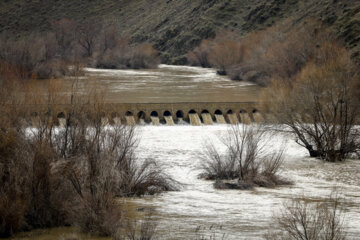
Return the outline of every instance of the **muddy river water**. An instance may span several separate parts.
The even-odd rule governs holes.
[[[147,197],[130,199],[126,200],[138,209],[155,209],[154,218],[158,220],[157,235],[159,239],[196,239],[196,229],[201,228],[206,240],[216,231],[216,239],[222,239],[224,234],[226,239],[263,239],[268,230],[275,227],[273,217],[278,212],[284,202],[298,198],[304,198],[309,201],[323,201],[336,187],[342,198],[342,205],[345,209],[345,221],[349,239],[360,239],[360,161],[349,160],[344,163],[328,163],[309,158],[307,152],[295,142],[292,136],[284,134],[276,134],[267,147],[267,151],[274,151],[285,146],[285,161],[280,175],[293,181],[294,185],[267,189],[259,188],[247,191],[229,190],[217,190],[213,188],[212,182],[199,179],[201,159],[199,156],[203,150],[204,142],[211,141],[220,149],[224,148],[218,137],[227,134],[229,125],[223,124],[215,124],[211,126],[192,126],[191,125],[159,126],[146,125],[137,127],[137,136],[140,140],[137,156],[143,160],[149,158],[154,158],[166,172],[181,184],[180,190]],[[259,88],[248,83],[233,82],[222,77],[216,76],[214,70],[184,67],[161,66],[158,70],[118,71],[89,69],[86,76],[91,80],[97,79],[105,83],[108,90],[108,99],[112,101],[127,102],[155,102],[192,100],[197,101],[240,101],[244,99],[256,99]],[[64,239],[78,233],[74,228],[57,228],[56,229],[42,230],[18,235],[16,239]],[[91,239],[86,235],[83,239]]]
[[[132,70],[117,70],[95,69],[91,68],[85,69],[84,75],[77,78],[77,86],[79,90],[85,93],[90,90],[94,89],[103,91],[106,102],[119,103],[162,103],[185,102],[221,102],[256,101],[259,91],[259,86],[246,82],[232,81],[225,77],[217,75],[215,69],[207,69],[195,67],[163,65],[156,69]],[[59,83],[67,92],[75,78],[52,80],[53,81]],[[46,87],[49,81],[40,80],[33,83],[40,87]]]

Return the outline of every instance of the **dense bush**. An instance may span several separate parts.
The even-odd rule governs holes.
[[[152,161],[140,162],[135,156],[136,145],[135,128],[123,125],[114,125],[104,129],[102,118],[103,102],[98,94],[91,94],[87,97],[75,95],[71,97],[72,101],[67,110],[65,127],[58,127],[55,119],[58,112],[58,105],[57,92],[51,85],[47,94],[39,96],[33,92],[27,94],[22,99],[19,89],[24,89],[23,85],[11,89],[4,83],[1,90],[0,117],[0,237],[10,236],[16,232],[29,229],[67,225],[79,226],[84,231],[102,235],[118,235],[118,228],[123,227],[127,220],[123,218],[124,210],[115,198],[153,194],[174,189],[173,181]],[[31,108],[31,103],[45,107],[46,111],[42,113],[35,108]]]
[[[253,32],[242,38],[237,32],[228,29],[219,31],[214,39],[210,40],[203,40],[199,47],[188,53],[188,60],[190,64],[201,66],[210,66],[218,69],[218,73],[227,75],[234,80],[242,80],[253,81],[263,85],[269,84],[272,78],[282,78],[291,79],[305,66],[307,62],[317,57],[317,48],[334,38],[331,35],[321,23],[310,19],[300,26],[296,26],[290,18],[278,24],[257,32]]]
[[[340,198],[337,196],[331,196],[323,202],[314,203],[301,199],[296,199],[284,204],[284,205],[280,212],[274,216],[275,220],[278,225],[276,231],[272,225],[271,228],[272,229],[268,235],[266,235],[266,239],[277,239],[296,240],[300,239],[309,240],[343,240],[347,239],[345,229],[345,220],[344,210],[341,204]]]
[[[272,153],[265,152],[264,148],[269,137],[262,127],[256,126],[251,126],[243,125],[243,128],[238,125],[231,129],[226,137],[222,141],[226,147],[226,152],[222,155],[212,144],[208,145],[204,154],[202,168],[204,171],[200,177],[210,180],[216,180],[215,185],[216,188],[248,189],[256,186],[265,187],[272,187],[278,185],[284,185],[292,183],[279,177],[278,173],[283,161],[283,151]],[[228,182],[221,180],[237,180]]]
[[[318,57],[313,61],[308,63],[294,79],[292,82],[281,79],[274,79],[269,88],[265,89],[261,99],[261,104],[264,111],[271,112],[278,122],[285,124],[289,127],[289,131],[293,133],[296,138],[296,142],[307,149],[311,157],[318,157],[333,162],[338,161],[342,161],[354,154],[359,153],[360,149],[360,131],[357,126],[360,114],[359,99],[357,94],[358,90],[359,74],[358,68],[351,60],[348,52],[336,43],[326,44],[317,50]],[[272,100],[270,104],[268,98]]]

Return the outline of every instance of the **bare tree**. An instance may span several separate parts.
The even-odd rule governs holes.
[[[222,154],[218,151],[214,145],[210,145],[206,146],[204,154],[202,158],[203,160],[202,168],[205,172],[200,176],[211,180],[217,180],[214,187],[223,188],[235,188],[244,189],[256,186],[268,187],[277,185],[292,184],[282,179],[277,175],[283,161],[283,151],[272,153],[266,152],[267,141],[264,139],[269,139],[269,135],[264,130],[261,126],[255,126],[242,125],[242,127],[237,126],[231,128],[226,136],[222,141],[226,148],[226,152]],[[233,180],[236,179],[237,183],[233,184],[220,182],[220,180]]]
[[[357,67],[351,60],[348,52],[343,48],[334,43],[332,44],[325,44],[318,51],[318,62],[309,63],[301,72],[294,83],[290,83],[285,80],[278,80],[274,81],[272,86],[265,91],[262,98],[262,106],[274,114],[278,121],[287,125],[290,132],[294,134],[296,138],[296,142],[307,149],[311,157],[319,157],[329,161],[343,161],[353,153],[359,151],[359,130],[356,126],[359,116],[359,100],[356,94],[356,84],[359,78]]]
[[[85,52],[85,56],[87,57],[91,57],[97,46],[98,45],[99,33],[101,30],[102,26],[98,21],[94,19],[90,19],[80,24],[77,24],[77,30],[76,28],[77,38],[78,44],[82,47]]]
[[[339,197],[336,195],[331,197],[323,202],[315,203],[308,202],[300,199],[296,199],[289,203],[285,203],[280,214],[274,217],[276,220],[279,226],[280,233],[273,233],[266,237],[269,239],[273,239],[306,240],[345,240],[346,238],[344,219],[345,219],[344,211],[341,206],[341,202]]]

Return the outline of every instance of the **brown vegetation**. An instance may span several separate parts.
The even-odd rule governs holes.
[[[333,38],[331,35],[321,23],[314,20],[310,19],[302,25],[295,27],[292,18],[261,31],[248,34],[246,37],[242,37],[234,31],[228,29],[219,31],[213,40],[205,40],[193,51],[189,52],[188,56],[189,64],[210,67],[215,67],[220,74],[225,74],[234,80],[244,80],[257,82],[262,85],[266,85],[274,78],[285,78],[291,80],[305,65],[309,61],[316,58],[317,48],[328,41]]]
[[[258,32],[252,33],[243,38],[230,30],[218,32],[216,39],[204,41],[199,47],[188,55],[193,64],[199,64],[208,61],[210,65],[217,68],[220,74],[226,74],[233,79],[253,81],[263,85],[270,85],[264,92],[260,100],[264,112],[273,114],[278,123],[285,123],[296,137],[298,143],[306,148],[312,157],[319,157],[328,161],[341,161],[352,155],[359,155],[360,150],[360,130],[355,126],[359,120],[359,66],[353,62],[348,51],[338,42],[321,22],[310,19],[300,26],[296,25],[292,19],[287,19],[281,23]]]
[[[284,205],[281,213],[275,216],[275,219],[279,227],[277,233],[273,232],[266,236],[267,239],[278,239],[297,240],[301,239],[306,240],[346,240],[344,218],[345,218],[343,209],[342,209],[340,200],[337,196],[333,197],[332,196],[324,202],[318,203],[313,203],[298,199]]]
[[[96,19],[91,19],[81,24],[67,19],[60,19],[62,20],[52,22],[52,31],[45,33],[34,33],[29,36],[19,39],[5,32],[0,35],[0,74],[5,76],[23,79],[34,78],[42,78],[60,77],[74,74],[71,70],[73,67],[78,68],[82,65],[107,68],[156,68],[159,63],[158,53],[153,49],[152,44],[144,43],[133,47],[128,40],[120,36],[114,26],[105,26]]]
[[[282,179],[277,175],[283,161],[283,151],[272,153],[265,153],[264,148],[266,144],[267,133],[260,126],[251,126],[243,125],[242,129],[238,125],[230,130],[227,136],[223,141],[226,147],[226,153],[222,154],[212,145],[208,145],[203,157],[204,162],[202,165],[204,172],[200,177],[210,180],[216,180],[214,187],[219,188],[248,189],[256,186],[265,187],[272,187],[278,185],[282,185],[291,184],[291,182]],[[221,180],[235,180],[237,181],[225,182]]]
[[[121,205],[116,201],[116,197],[140,196],[174,189],[171,180],[156,165],[154,161],[139,162],[134,153],[136,146],[135,131],[134,127],[122,125],[114,125],[109,128],[104,128],[102,119],[103,101],[99,94],[95,93],[85,97],[76,94],[76,81],[67,111],[65,127],[59,127],[56,118],[59,108],[58,104],[60,96],[58,87],[50,84],[47,94],[42,95],[36,94],[32,91],[26,94],[22,91],[26,86],[20,83],[19,87],[15,86],[13,80],[11,89],[8,82],[3,82],[0,106],[0,173],[0,237],[10,236],[18,231],[36,228],[69,225],[79,226],[84,231],[102,235],[112,235],[117,234],[117,228],[124,225],[123,212]]]
[[[356,125],[358,122],[360,114],[359,99],[356,92],[358,91],[359,74],[357,66],[352,62],[347,51],[335,43],[330,43],[318,48],[317,51],[318,58],[313,61],[308,63],[294,79],[290,84],[287,80],[278,79],[274,79],[270,87],[265,90],[262,97],[262,106],[264,111],[271,112],[279,122],[288,126],[289,131],[295,135],[298,143],[309,151],[310,156],[324,159],[327,161],[342,161],[349,157],[360,150],[360,130]],[[271,103],[267,100],[271,98]]]

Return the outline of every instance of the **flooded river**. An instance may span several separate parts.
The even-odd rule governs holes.
[[[168,174],[181,183],[180,191],[163,193],[159,195],[126,200],[140,209],[155,209],[154,218],[158,219],[157,236],[161,239],[196,239],[196,227],[205,228],[204,234],[207,240],[214,231],[219,240],[224,233],[227,239],[263,239],[263,235],[270,229],[274,228],[273,214],[278,212],[284,202],[297,198],[305,198],[309,201],[323,201],[336,187],[343,198],[342,203],[345,208],[346,223],[349,239],[360,239],[360,162],[355,160],[349,160],[344,163],[326,163],[322,161],[309,158],[307,152],[293,141],[293,137],[282,134],[276,135],[267,147],[268,151],[273,151],[286,145],[285,162],[280,175],[296,183],[294,185],[267,189],[259,188],[247,191],[231,190],[217,190],[213,188],[212,181],[206,181],[198,178],[201,161],[200,156],[205,142],[212,141],[219,149],[224,148],[218,137],[227,134],[229,125],[220,124],[211,126],[192,126],[188,125],[166,126],[138,126],[138,136],[141,140],[138,151],[138,157],[142,159],[151,158],[156,159],[159,164]],[[73,227],[48,230],[36,231],[32,237],[26,238],[17,238],[31,240],[54,239],[64,240],[64,236],[72,236],[76,231]]]
[[[281,187],[269,189],[259,188],[249,191],[225,190],[217,190],[213,188],[212,182],[198,179],[198,175],[201,171],[199,167],[201,163],[199,156],[203,150],[203,146],[206,141],[211,141],[219,148],[224,147],[218,137],[227,134],[228,126],[224,125],[194,127],[190,126],[158,127],[145,126],[140,129],[141,142],[139,151],[142,158],[153,157],[158,160],[168,173],[183,184],[181,191],[166,193],[159,196],[135,200],[141,205],[156,208],[160,217],[159,230],[161,236],[167,239],[180,239],[184,236],[191,236],[197,226],[207,227],[214,226],[222,227],[222,230],[218,230],[218,236],[225,232],[227,239],[262,239],[264,234],[272,227],[272,216],[281,207],[283,202],[295,198],[307,198],[311,201],[317,201],[328,197],[336,186],[344,198],[346,209],[346,217],[350,239],[360,239],[360,172],[359,161],[350,161],[334,164],[308,158],[308,153],[301,147],[294,142],[291,136],[277,135],[267,147],[269,151],[273,151],[286,145],[285,162],[281,175],[293,181],[295,185],[288,187]]]
[[[105,101],[113,103],[163,103],[186,102],[238,102],[244,101],[249,102],[256,101],[260,89],[258,86],[248,82],[233,81],[223,76],[217,75],[215,69],[207,69],[196,67],[160,65],[158,69],[130,70],[110,70],[86,68],[84,76],[78,78],[78,86],[80,91],[86,92],[95,88],[104,92]],[[52,80],[58,83],[68,92],[74,78]],[[40,87],[46,86],[49,81],[44,80],[40,80],[34,83]]]
[[[138,136],[140,143],[137,156],[141,159],[154,158],[165,171],[181,184],[180,191],[163,193],[159,195],[127,200],[141,209],[155,209],[155,219],[158,219],[157,235],[159,239],[195,239],[197,227],[204,229],[203,234],[207,240],[214,231],[219,240],[225,233],[225,239],[263,239],[268,230],[274,228],[273,215],[278,212],[284,202],[297,198],[305,198],[310,201],[323,201],[336,187],[343,198],[342,204],[345,208],[348,239],[360,239],[360,161],[349,160],[344,163],[328,163],[309,158],[306,150],[296,144],[292,137],[284,134],[277,134],[267,147],[269,152],[286,146],[284,166],[280,175],[293,181],[295,185],[268,189],[258,188],[249,191],[227,190],[217,190],[213,188],[213,182],[199,179],[201,160],[199,156],[203,150],[205,141],[211,141],[219,148],[224,147],[218,137],[227,134],[229,124],[216,124],[211,126],[193,126],[187,125],[165,126],[155,126],[147,125],[138,127]],[[258,87],[248,83],[234,82],[222,77],[216,76],[214,70],[185,67],[162,66],[158,69],[137,71],[129,70],[121,70],[117,71],[88,69],[87,78],[91,81],[99,81],[107,87],[109,101],[126,102],[164,102],[189,101],[236,101],[257,99]],[[61,239],[77,232],[72,228],[57,228],[19,235],[16,239]]]

